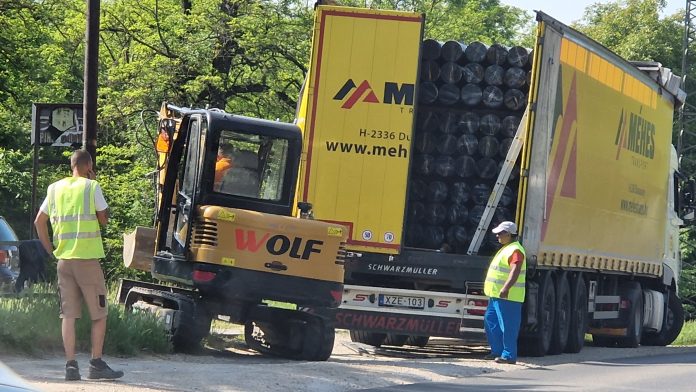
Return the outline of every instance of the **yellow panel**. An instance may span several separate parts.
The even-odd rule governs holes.
[[[600,82],[604,83],[605,79],[606,80],[609,64],[605,59],[601,59],[600,65],[599,80]]]
[[[561,47],[560,56],[561,62],[566,63],[568,63],[569,53],[568,54],[570,42],[566,39],[563,39],[561,43]]]
[[[575,67],[582,72],[586,72],[587,50],[583,48],[578,46],[576,56]]]
[[[576,56],[577,49],[577,45],[573,42],[569,42],[568,45],[568,57],[567,61],[568,65],[572,66],[574,67]]]
[[[413,111],[422,25],[422,15],[414,13],[322,6],[317,9],[311,71],[309,78],[304,130],[305,160],[300,182],[299,199],[313,204],[315,217],[320,220],[341,223],[350,228],[349,249],[398,254],[402,238],[406,193],[406,183],[413,123]]]
[[[623,83],[624,72],[617,67],[614,69],[616,70],[613,81],[612,86],[613,89],[620,92],[621,91],[622,81]]]

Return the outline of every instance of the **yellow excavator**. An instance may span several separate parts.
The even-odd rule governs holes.
[[[302,147],[302,136],[299,128],[292,124],[233,115],[218,109],[187,109],[164,103],[159,113],[160,157],[157,216],[154,229],[138,228],[124,238],[124,262],[127,266],[148,271],[163,285],[122,279],[118,298],[127,308],[153,312],[163,321],[176,350],[193,351],[209,333],[211,320],[218,317],[244,326],[246,343],[250,348],[263,353],[300,360],[326,360],[331,354],[335,335],[334,316],[342,298],[344,246],[348,235],[345,226],[311,220],[311,205],[302,202],[297,207],[295,195]]]

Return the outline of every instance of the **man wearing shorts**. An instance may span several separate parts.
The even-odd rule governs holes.
[[[75,353],[75,320],[81,316],[82,300],[86,302],[92,322],[91,334],[92,356],[90,363],[88,379],[115,379],[123,376],[123,371],[114,371],[101,359],[106,328],[107,314],[107,292],[103,273],[98,259],[105,257],[99,225],[106,225],[108,221],[107,205],[92,168],[92,158],[86,150],[78,150],[73,153],[70,160],[73,175],[49,185],[47,195],[35,219],[37,233],[44,248],[58,259],[57,271],[60,300],[60,316],[62,320],[62,335],[66,358],[66,380],[81,380]],[[53,243],[49,240],[47,223],[50,220],[53,231]]]

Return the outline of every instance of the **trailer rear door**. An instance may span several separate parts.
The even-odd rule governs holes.
[[[326,6],[318,6],[316,14],[311,64],[298,115],[298,124],[303,130],[304,145],[299,186],[299,200],[312,203],[315,217],[320,220],[342,224],[350,229],[349,249],[393,254],[398,253],[401,245],[411,147],[411,138],[423,19],[422,15],[414,13]]]

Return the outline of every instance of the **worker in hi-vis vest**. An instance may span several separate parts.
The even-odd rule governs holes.
[[[57,268],[60,309],[60,317],[62,321],[62,335],[66,358],[65,380],[81,380],[75,353],[75,320],[81,316],[83,299],[86,304],[92,321],[91,334],[92,358],[90,362],[88,379],[115,379],[123,376],[123,372],[111,369],[101,358],[107,323],[107,292],[103,272],[98,260],[105,257],[100,230],[100,224],[105,226],[108,221],[107,205],[93,170],[91,156],[86,150],[74,151],[70,159],[72,175],[49,185],[46,198],[43,202],[35,219],[35,224],[38,236],[44,248],[58,260]],[[49,241],[48,228],[49,219],[53,232],[53,242]]]
[[[520,327],[522,306],[525,296],[526,266],[526,254],[524,249],[517,239],[517,227],[515,223],[505,220],[492,230],[496,235],[502,247],[492,259],[486,277],[484,285],[484,293],[490,298],[484,318],[484,325],[491,352],[485,357],[500,363],[515,364],[517,359],[517,340]]]

